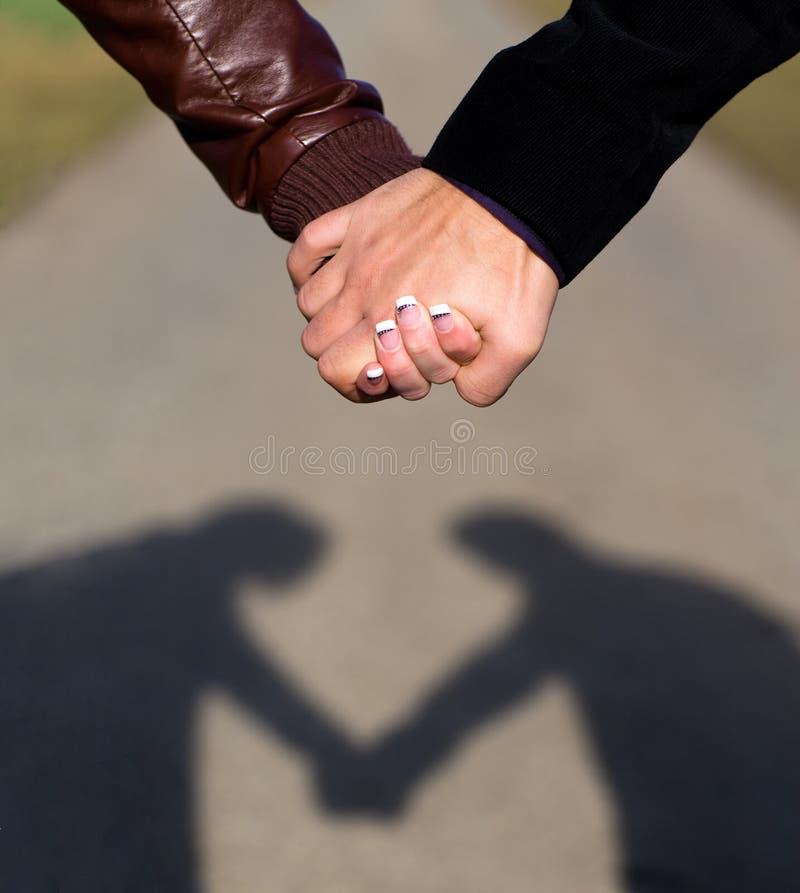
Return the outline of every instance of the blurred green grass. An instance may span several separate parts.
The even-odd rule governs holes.
[[[24,23],[30,23],[45,28],[52,33],[67,33],[79,30],[78,22],[67,10],[54,0],[0,0],[0,17]]]
[[[105,56],[82,30],[78,22],[54,0],[0,0],[0,93],[3,97],[3,121],[0,130],[0,223],[27,204],[35,191],[43,186],[68,162],[77,157],[128,118],[133,110],[143,104],[143,94],[140,87]]]
[[[721,110],[708,124],[704,130],[722,146],[735,154],[752,169],[770,179],[789,201],[800,204],[800,55],[752,83]],[[556,20],[565,13],[569,5],[567,0],[507,0],[525,17],[535,16],[536,22]]]

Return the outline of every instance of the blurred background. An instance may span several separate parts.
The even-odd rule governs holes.
[[[800,888],[800,699],[797,414],[800,255],[798,59],[759,80],[726,108],[667,176],[647,208],[561,297],[544,352],[499,405],[478,412],[441,387],[423,402],[351,407],[323,384],[299,346],[301,323],[284,270],[285,247],[254,217],[235,211],[130,79],[106,60],[54,0],[0,0],[0,77],[4,115],[0,139],[0,506],[0,891],[202,891],[547,891],[703,891],[793,893]],[[390,116],[421,153],[493,52],[522,39],[564,7],[542,2],[316,0],[309,8],[331,30],[352,75],[379,84]]]

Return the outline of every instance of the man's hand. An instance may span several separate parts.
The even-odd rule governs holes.
[[[351,401],[373,400],[391,384],[392,391],[412,400],[427,395],[431,383],[453,379],[460,396],[477,407],[493,404],[536,356],[544,339],[558,289],[556,275],[524,242],[476,202],[436,174],[423,169],[403,175],[352,204],[326,214],[306,226],[290,253],[287,266],[298,293],[298,306],[309,322],[302,336],[303,348],[318,361],[321,376]],[[425,307],[449,304],[453,325],[449,332],[438,332],[422,307],[413,333],[404,327],[402,312],[398,317],[403,343],[390,350],[375,335],[376,324],[394,318],[396,298],[412,294]],[[373,387],[366,383],[365,367],[377,359],[387,370],[387,381]]]

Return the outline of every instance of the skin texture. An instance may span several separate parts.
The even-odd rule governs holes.
[[[527,245],[481,206],[435,173],[421,168],[397,178],[357,201],[320,217],[305,228],[289,254],[288,269],[297,292],[298,307],[309,322],[302,336],[303,348],[317,361],[321,377],[347,398],[358,403],[399,395],[411,400],[426,397],[432,383],[453,381],[461,397],[475,406],[487,406],[497,401],[540,351],[559,288],[555,274]],[[374,335],[376,323],[397,318],[402,344],[391,350]],[[435,331],[426,307],[445,303],[452,307],[452,329],[445,333]],[[395,299],[404,295],[414,295],[419,303],[418,315],[406,310],[395,317]],[[377,359],[386,374],[375,384],[368,383],[365,369],[374,367]]]

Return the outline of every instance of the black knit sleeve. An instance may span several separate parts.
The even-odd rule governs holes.
[[[580,272],[645,204],[665,170],[685,151],[703,124],[748,83],[800,51],[800,0],[575,0],[566,16],[519,45],[502,51],[492,60],[446,124],[423,165],[467,185],[498,202],[540,236],[560,261],[567,282]]]

